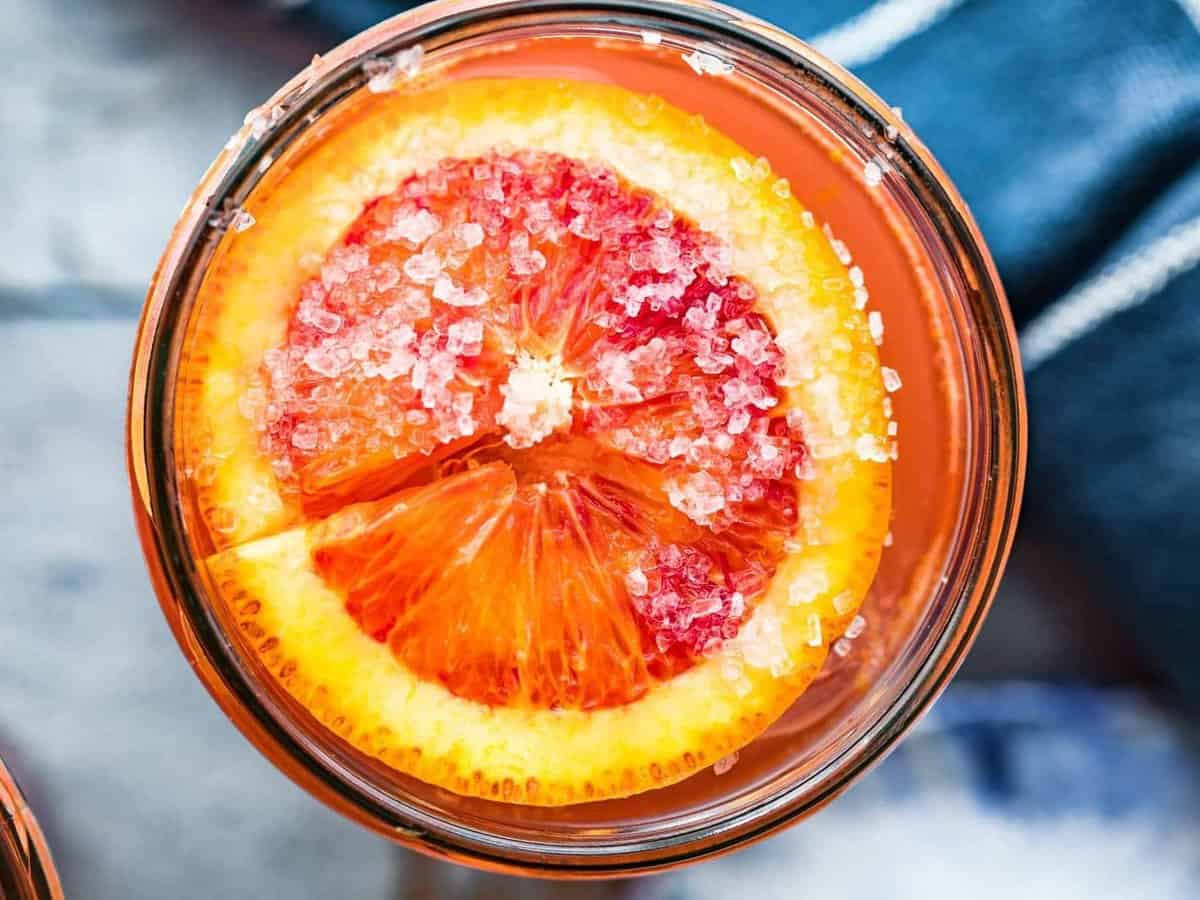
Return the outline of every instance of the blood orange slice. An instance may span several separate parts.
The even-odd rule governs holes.
[[[367,633],[388,644],[410,671],[446,686],[454,694],[490,705],[589,709],[630,703],[734,637],[751,603],[758,597],[779,554],[782,537],[705,529],[665,502],[660,473],[640,462],[596,451],[587,441],[568,441],[531,454],[501,452],[501,458],[422,487],[355,508],[315,537],[315,569],[327,584],[345,595],[347,610]]]
[[[514,82],[467,82],[422,95],[386,98],[364,119],[348,122],[289,170],[249,232],[229,240],[204,289],[191,360],[194,374],[181,390],[182,439],[200,509],[219,549],[207,567],[242,628],[286,689],[354,744],[404,771],[459,792],[543,805],[622,795],[676,780],[748,742],[802,692],[861,601],[876,567],[889,508],[888,442],[877,353],[844,265],[796,201],[765,177],[746,177],[742,149],[676,111],[612,87]]]

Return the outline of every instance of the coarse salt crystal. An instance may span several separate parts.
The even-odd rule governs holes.
[[[442,263],[437,253],[430,248],[409,257],[405,262],[403,268],[405,274],[412,280],[422,284],[430,283],[440,276]]]
[[[734,363],[734,358],[728,354],[718,353],[704,353],[696,356],[694,360],[698,368],[703,372],[707,374],[717,374],[723,371]]]
[[[847,627],[845,632],[844,637],[851,640],[855,639],[861,635],[865,629],[867,623],[865,618],[860,615],[856,615]]]
[[[739,660],[728,657],[722,661],[721,672],[724,679],[732,684],[734,692],[738,697],[744,697],[752,691],[752,684],[745,674],[744,669]]]
[[[860,435],[855,442],[855,451],[859,458],[865,461],[886,462],[889,457],[888,452],[876,436],[868,433]]]
[[[877,345],[883,344],[884,326],[882,315],[879,311],[872,311],[868,313],[868,330],[873,342]]]
[[[579,213],[568,223],[567,231],[585,240],[594,241],[599,241],[602,235],[595,223],[585,213]],[[528,230],[532,233],[539,233],[536,228]],[[541,223],[535,223],[536,227]]]
[[[303,422],[296,426],[292,433],[291,440],[292,445],[298,449],[305,451],[315,450],[318,444],[319,436],[317,427],[314,423]]]
[[[318,305],[305,302],[300,305],[297,315],[298,321],[309,325],[326,334],[334,334],[341,328],[343,321],[341,316]]]
[[[831,226],[827,223],[822,226],[822,230],[835,254],[841,263],[848,266],[852,260],[852,256],[846,244],[837,238]]]
[[[506,198],[502,183],[498,178],[487,182],[483,186],[481,193],[485,199],[498,203],[503,203]]]
[[[233,212],[228,225],[235,232],[240,233],[245,231],[252,227],[256,224],[256,219],[252,214],[245,210],[240,208]]]
[[[540,251],[530,248],[529,237],[528,233],[521,231],[512,235],[509,242],[510,260],[510,268],[513,274],[519,276],[530,276],[543,270],[546,265],[546,258]]]
[[[890,393],[892,393],[900,389],[902,385],[902,381],[898,373],[895,369],[885,366],[881,367],[881,373],[885,389]]]
[[[772,338],[765,331],[747,330],[732,340],[730,345],[734,352],[743,357],[753,365],[758,365],[767,361],[770,357],[768,349],[772,343]]]
[[[889,530],[885,535],[883,541],[883,547],[890,547],[894,544],[894,539],[893,532]]]
[[[363,71],[368,77],[368,89],[373,93],[382,93],[392,90],[400,78],[411,79],[418,75],[422,65],[424,54],[422,46],[418,44],[400,51],[389,57],[367,59],[363,64]]]
[[[269,490],[262,484],[251,487],[247,492],[245,498],[248,505],[257,511],[268,515],[276,513],[283,509],[283,504],[278,493],[274,490]]]
[[[627,590],[631,596],[640,597],[647,595],[648,591],[648,580],[644,572],[639,568],[635,568],[626,575],[625,582]]]
[[[789,605],[793,606],[813,603],[828,587],[828,582],[824,573],[818,572],[801,573],[793,579],[789,587]]]
[[[734,752],[716,761],[713,766],[713,771],[714,775],[719,776],[725,774],[732,769],[738,760],[738,753]]]
[[[668,274],[674,271],[679,266],[681,255],[681,249],[677,242],[666,236],[654,236],[649,251],[649,259],[652,267],[661,274]]]
[[[782,629],[777,615],[768,607],[760,607],[755,614],[739,631],[734,648],[735,652],[739,652],[745,664],[757,669],[767,669],[776,677],[791,671],[793,664],[783,637]]]
[[[437,216],[425,209],[419,209],[415,210],[402,208],[395,213],[386,233],[386,239],[391,240],[404,240],[416,244],[421,244],[434,234],[438,232],[441,227],[441,222]]]
[[[714,54],[697,50],[684,56],[682,60],[698,75],[708,75],[721,76],[731,74],[734,70],[734,64]]]
[[[699,524],[708,524],[710,517],[721,510],[726,504],[723,486],[713,476],[701,470],[681,480],[671,480],[667,482],[669,503]]]
[[[607,389],[613,400],[619,403],[635,403],[645,399],[636,384],[632,365],[627,355],[619,351],[608,351],[599,358],[588,380],[590,385],[598,389]]]
[[[738,435],[744,433],[749,425],[751,417],[747,411],[743,410],[737,410],[731,414],[728,423],[727,428],[729,435]]]
[[[435,281],[433,289],[433,297],[455,307],[476,307],[485,304],[488,299],[486,290],[478,286],[466,289],[458,285],[448,276],[440,273]]]
[[[806,618],[807,633],[806,642],[810,647],[820,647],[822,643],[822,629],[820,616],[815,612],[811,612]]]
[[[256,383],[246,390],[238,400],[239,411],[243,418],[253,422],[259,420],[266,403],[266,394],[263,388]]]
[[[777,196],[781,198],[786,198],[792,195],[789,180],[781,177],[774,181],[772,185],[772,192]]]
[[[659,32],[651,30],[641,30],[641,36],[642,42],[647,45],[656,46],[660,44],[662,39],[662,34]]]
[[[840,657],[845,657],[851,652],[852,646],[851,642],[844,638],[839,638],[832,646],[833,653]]]
[[[730,160],[730,165],[738,181],[746,181],[751,178],[753,170],[752,164],[746,159],[742,157],[735,157]]]
[[[463,249],[472,249],[482,244],[484,237],[484,230],[480,224],[473,222],[465,222],[455,226],[453,233],[455,239]]]
[[[251,137],[255,139],[260,139],[265,136],[269,128],[279,123],[284,117],[286,110],[282,105],[276,105],[264,110],[260,107],[249,111],[244,119],[244,124],[249,125]]]
[[[399,283],[401,276],[400,270],[393,264],[385,261],[372,268],[368,284],[370,290],[378,294],[389,290]]]
[[[229,229],[239,233],[247,230],[257,224],[254,216],[244,209],[228,200],[226,200],[220,210],[212,213],[208,219],[209,226],[218,229]]]
[[[684,325],[693,331],[704,332],[715,328],[717,321],[715,313],[709,313],[701,304],[696,304],[688,309],[683,318]]]
[[[304,363],[314,372],[327,378],[334,378],[341,374],[344,367],[338,356],[326,343],[322,344],[307,351],[304,356]]]
[[[462,356],[476,356],[482,351],[483,323],[476,319],[467,318],[453,323],[447,328],[447,351]]]
[[[883,181],[884,171],[880,164],[874,158],[865,164],[864,169],[864,178],[868,186],[877,186]]]
[[[855,600],[853,595],[848,591],[842,591],[835,595],[832,602],[833,608],[838,615],[843,615],[849,612],[855,606]]]

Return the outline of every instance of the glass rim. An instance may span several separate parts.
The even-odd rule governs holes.
[[[1023,392],[1015,334],[996,270],[974,220],[943,170],[893,111],[850,73],[782,30],[727,8],[696,0],[442,0],[396,16],[348,40],[294,77],[261,108],[285,110],[258,140],[244,140],[219,155],[184,208],[152,281],[136,342],[129,398],[127,448],[137,525],[160,604],[183,651],[214,698],[239,729],[286,774],[329,805],[387,837],[428,853],[484,868],[551,877],[600,877],[656,871],[730,851],[763,837],[829,802],[883,757],[939,695],[964,658],[988,610],[1011,545],[1020,503],[1026,442]],[[231,642],[212,615],[190,551],[175,480],[173,410],[178,347],[198,285],[217,240],[208,218],[229,203],[240,203],[255,183],[259,164],[305,130],[311,111],[335,105],[364,84],[361,61],[418,43],[427,47],[530,19],[542,25],[588,20],[623,29],[649,28],[749,54],[779,72],[801,73],[855,120],[879,133],[899,129],[891,162],[959,265],[973,276],[965,296],[971,336],[981,344],[967,373],[968,389],[989,401],[978,405],[987,415],[968,439],[963,500],[946,570],[955,573],[950,611],[913,677],[855,740],[810,776],[720,821],[661,837],[591,846],[565,840],[553,843],[497,835],[430,814],[399,796],[383,801],[368,781],[296,737],[239,660]]]
[[[61,900],[63,892],[46,840],[15,779],[0,758],[0,897],[13,900]]]

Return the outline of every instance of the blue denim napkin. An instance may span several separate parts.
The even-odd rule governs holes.
[[[851,68],[904,115],[953,177],[977,217],[996,258],[1022,333],[1031,417],[1031,463],[1024,525],[1083,560],[1097,601],[1113,604],[1134,646],[1194,700],[1200,700],[1200,461],[1200,308],[1194,301],[1200,284],[1200,6],[1195,0],[1145,0],[1135,3],[1080,0],[857,0],[839,4],[741,0],[744,8],[810,41]],[[389,0],[314,0],[305,11],[340,36],[359,30],[407,5]]]
[[[958,685],[876,771],[817,817],[748,850],[683,872],[639,882],[630,900],[719,900],[747,896],[762,900],[820,897],[920,900],[951,897],[1116,900],[1188,900],[1200,895],[1200,760],[1195,753],[1196,732],[1184,730],[1133,692],[1103,691],[1080,685],[1045,686],[1018,682],[991,686]]]

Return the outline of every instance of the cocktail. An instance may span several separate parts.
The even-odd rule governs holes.
[[[951,675],[984,615],[1012,535],[1023,459],[1023,411],[1013,335],[991,263],[961,200],[899,117],[846,73],[771,27],[709,4],[436,3],[368,31],[312,65],[245,121],[185,209],[153,285],[139,336],[130,401],[130,463],[143,539],[162,605],[194,667],[236,724],[285,771],[354,819],[415,847],[479,865],[569,875],[646,871],[738,846],[828,801],[899,737]]]

